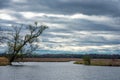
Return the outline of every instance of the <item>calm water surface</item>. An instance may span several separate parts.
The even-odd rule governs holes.
[[[91,66],[77,65],[72,63],[74,62],[24,62],[26,63],[22,63],[18,65],[10,66],[0,66],[0,80],[120,80],[120,67],[109,67],[95,66]],[[15,64],[17,64],[16,62]]]

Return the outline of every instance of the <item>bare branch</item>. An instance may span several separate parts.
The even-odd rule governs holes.
[[[37,21],[36,23],[35,21],[35,25],[29,25],[28,32],[29,30],[29,33],[25,33],[22,35],[21,36],[22,32],[22,29],[23,25],[19,26],[12,26],[13,28],[13,34],[10,36],[14,37],[10,39],[12,40],[8,40],[8,54],[10,54],[9,58],[10,62],[14,61],[17,57],[18,59],[17,55],[18,57],[18,54],[24,54],[31,53],[39,47],[35,44],[34,44],[37,40],[38,42],[38,37],[42,34],[44,30],[48,28],[48,27],[43,25],[39,26],[38,25]],[[28,47],[29,44],[29,49]]]

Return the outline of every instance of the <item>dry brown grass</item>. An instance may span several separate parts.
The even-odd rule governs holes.
[[[91,61],[91,65],[100,66],[120,66],[120,59],[92,59]],[[82,61],[76,61],[75,64],[84,64],[84,62]]]
[[[0,66],[8,65],[9,63],[8,59],[4,57],[0,57]]]
[[[82,59],[78,58],[25,58],[22,60],[18,60],[16,61],[27,62],[65,62],[72,61],[76,61],[75,64],[84,64],[84,61]],[[115,60],[111,59],[92,59],[91,61],[91,65],[102,66],[120,66],[120,59],[113,59]],[[4,57],[0,57],[0,65],[8,65],[9,63],[8,59]]]
[[[91,62],[92,65],[97,65],[100,66],[98,65],[105,66],[120,66],[120,59],[93,59]]]
[[[29,62],[62,62],[75,61],[81,61],[83,59],[73,58],[25,58],[22,60],[18,60],[16,61]]]
[[[78,58],[24,58],[23,60],[19,60],[17,61],[28,62],[65,62],[72,61],[76,61],[75,64],[84,64],[84,61],[82,59]],[[91,65],[102,66],[120,66],[120,59],[113,59],[115,60],[111,59],[92,59],[91,61]]]

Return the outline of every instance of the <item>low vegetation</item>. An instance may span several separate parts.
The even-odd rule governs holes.
[[[8,59],[4,57],[0,57],[0,66],[4,66],[9,64],[9,60]]]
[[[120,59],[93,59],[92,58],[91,63],[90,65],[99,66],[120,66]],[[85,64],[86,65],[83,60],[81,61],[77,61],[73,63],[75,64]]]
[[[84,64],[84,62],[82,61],[75,61],[74,64]]]
[[[77,58],[23,58],[21,61],[20,59],[16,61],[25,62],[63,62],[76,61],[81,61],[83,59]]]
[[[89,55],[85,55],[83,58],[84,64],[86,65],[90,65],[91,63],[91,57]]]
[[[24,62],[62,62],[75,61],[74,64],[85,64],[83,59],[77,58],[23,58],[23,60],[21,61],[21,58],[20,60],[18,59],[17,61]],[[91,64],[89,65],[102,66],[120,66],[120,59],[91,59]],[[0,66],[4,66],[9,64],[9,60],[8,59],[4,57],[0,57]]]
[[[23,59],[20,58],[14,61],[17,62],[17,61],[20,62],[64,62],[75,61],[74,64],[83,64],[88,65],[103,66],[120,66],[120,59],[114,59],[114,57],[110,59],[100,59],[102,58],[96,59],[91,56],[92,55],[86,56],[84,54],[83,58],[76,58],[72,56],[71,58],[71,56],[69,57],[65,55],[49,55],[45,54],[47,55],[35,56],[23,57]],[[1,55],[0,60],[0,64],[1,66],[8,65],[9,64],[9,60],[8,59],[3,56],[5,55]],[[59,57],[56,57],[57,56]]]
[[[63,62],[76,61],[81,61],[83,59],[77,58],[24,58],[22,59],[20,58],[14,61],[15,62]],[[9,65],[9,60],[8,59],[4,57],[0,57],[0,65],[3,66]]]

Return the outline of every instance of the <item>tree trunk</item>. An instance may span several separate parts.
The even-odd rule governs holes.
[[[12,58],[9,60],[9,64],[12,65],[12,63],[14,60],[14,58]]]
[[[9,60],[9,64],[12,65],[12,62],[15,60],[16,56],[17,55],[12,55],[14,56],[11,56]]]

